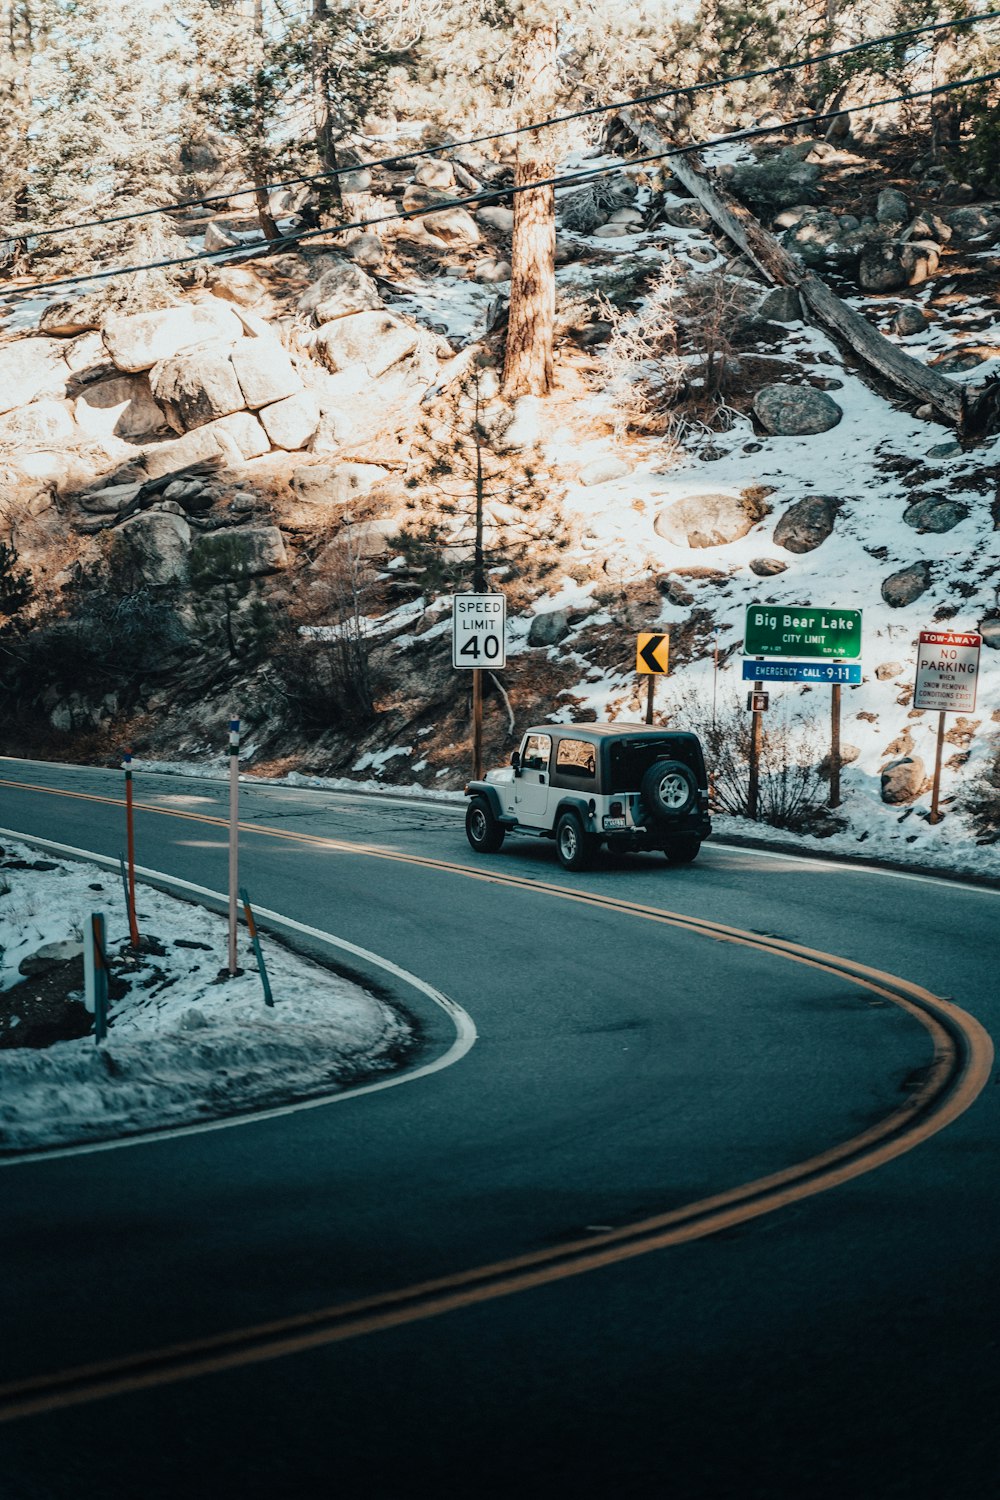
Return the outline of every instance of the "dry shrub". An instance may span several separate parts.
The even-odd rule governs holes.
[[[980,842],[991,843],[1000,839],[1000,735],[992,740],[988,759],[976,778],[971,781],[960,798],[960,808],[967,814]]]
[[[759,763],[758,820],[785,830],[807,831],[825,815],[829,789],[819,770],[823,753],[822,732],[815,715],[794,708],[785,709],[777,702],[763,717]],[[713,786],[715,810],[744,818],[748,814],[752,717],[737,689],[714,706],[710,696],[692,689],[683,694],[671,719],[698,734],[702,741]]]

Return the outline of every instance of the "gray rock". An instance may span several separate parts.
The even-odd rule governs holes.
[[[766,320],[779,323],[794,323],[802,320],[803,314],[801,300],[795,288],[786,286],[779,286],[769,290],[757,308],[756,315]]]
[[[62,396],[70,372],[64,357],[66,347],[59,339],[31,337],[0,348],[0,414],[25,405],[41,396]]]
[[[412,183],[405,187],[402,199],[402,207],[404,211],[411,213],[430,211],[442,204],[452,202],[456,195],[452,189],[437,188],[426,184]]]
[[[276,526],[227,529],[200,535],[191,549],[191,569],[193,577],[208,581],[238,581],[275,572],[287,567],[288,560],[281,532]]]
[[[49,972],[67,962],[79,957],[83,954],[83,943],[76,939],[66,939],[45,944],[21,960],[18,966],[18,972],[26,977],[35,977]]]
[[[675,545],[700,549],[727,544],[746,535],[759,519],[738,494],[710,493],[689,496],[671,503],[658,512],[654,520],[654,529],[657,534]]]
[[[761,424],[772,434],[797,436],[817,434],[830,430],[841,421],[842,409],[825,393],[811,388],[779,384],[762,387],[754,399],[753,410]]]
[[[384,305],[375,283],[358,264],[352,260],[338,263],[325,270],[319,278],[299,299],[298,308],[301,313],[311,318],[318,327],[342,317],[359,312],[381,309]]]
[[[303,384],[287,353],[277,339],[256,338],[246,340],[232,350],[231,359],[234,372],[243,396],[243,403],[252,410],[273,404],[299,392]]]
[[[530,626],[527,645],[534,647],[548,647],[559,643],[569,634],[570,628],[568,617],[565,611],[557,609],[535,615]]]
[[[587,487],[597,486],[627,476],[631,471],[629,465],[616,457],[609,457],[592,460],[581,469],[579,477],[581,484]]]
[[[892,241],[874,241],[866,245],[861,254],[858,271],[858,282],[862,291],[883,292],[898,290],[925,280],[937,266],[936,245],[934,254],[912,242]]]
[[[958,502],[936,497],[929,497],[914,502],[906,510],[903,515],[904,522],[921,533],[943,533],[952,529],[969,515],[968,507]]]
[[[0,445],[7,446],[22,453],[39,449],[61,448],[81,436],[75,424],[70,408],[59,400],[41,399],[0,416]]]
[[[228,447],[235,451],[238,462],[261,456],[270,450],[269,439],[255,415],[248,411],[240,411],[220,419],[199,431],[214,433],[223,447]]]
[[[936,459],[943,459],[961,456],[964,450],[959,442],[946,442],[932,446],[927,452],[927,458]]]
[[[912,304],[906,304],[897,311],[892,322],[893,332],[902,337],[908,337],[925,331],[929,325],[929,320],[922,309]]]
[[[890,805],[899,805],[912,802],[915,797],[919,795],[926,778],[924,763],[920,757],[904,757],[888,763],[881,773],[881,797],[883,802]]]
[[[510,281],[512,273],[512,267],[510,261],[489,258],[477,262],[473,269],[473,274],[476,281],[486,284],[491,284]]]
[[[115,485],[81,495],[78,502],[82,510],[91,514],[116,514],[127,506],[137,495],[141,486],[139,482]]]
[[[1000,237],[1000,215],[994,207],[970,205],[953,209],[943,217],[957,239],[967,241],[987,237],[992,242]]]
[[[128,560],[137,568],[145,583],[155,587],[167,587],[186,582],[188,575],[191,532],[186,520],[172,514],[148,511],[123,523],[114,534],[112,552]]]
[[[949,224],[932,212],[924,210],[917,214],[908,227],[904,237],[919,240],[931,240],[941,244],[947,243],[952,239],[953,231]]]
[[[238,317],[218,299],[208,298],[201,302],[147,312],[114,315],[106,320],[103,332],[104,344],[113,362],[119,369],[133,373],[148,369],[188,347],[206,342],[226,341],[234,343],[243,337],[243,326]]]
[[[697,203],[692,201],[667,206],[663,211],[663,217],[666,223],[673,227],[685,229],[694,228],[707,228],[712,222],[709,214]]]
[[[881,594],[884,601],[893,608],[901,608],[913,603],[926,592],[932,581],[930,563],[920,561],[896,572],[885,579],[881,587]]]
[[[780,574],[787,570],[788,564],[781,560],[774,558],[762,557],[751,560],[749,567],[754,574],[760,577],[772,577]]]
[[[239,236],[222,224],[213,221],[208,223],[205,230],[203,247],[206,254],[211,254],[238,246],[242,243]]]
[[[498,205],[487,205],[477,210],[476,217],[480,222],[498,230],[507,236],[512,233],[514,220],[514,210]]]
[[[880,190],[877,201],[876,218],[880,224],[895,225],[907,224],[911,214],[911,205],[906,195],[897,189],[891,187]]]
[[[369,269],[377,269],[381,267],[385,257],[384,245],[376,233],[363,233],[354,237],[344,248],[344,254],[357,265]]]
[[[154,399],[146,377],[122,375],[87,386],[77,398],[74,405],[74,416],[79,427],[90,437],[99,441],[114,437],[125,441],[148,438],[167,430],[167,422],[163,412]]]
[[[320,416],[319,404],[312,391],[304,390],[259,410],[258,417],[265,432],[274,446],[290,451],[304,449],[318,427]]]
[[[63,337],[70,337],[99,329],[102,321],[102,312],[98,299],[91,296],[65,298],[52,303],[43,311],[38,323],[39,333]]]
[[[875,670],[875,675],[877,680],[882,681],[889,680],[898,676],[903,672],[904,668],[903,664],[897,661],[890,661],[879,665]]]
[[[414,172],[414,181],[418,184],[444,190],[453,190],[455,185],[455,171],[450,161],[434,158],[419,163]]]
[[[149,378],[152,396],[162,408],[171,427],[180,434],[243,409],[246,403],[229,356],[229,346],[206,344],[158,362],[151,370]]]
[[[860,748],[848,742],[841,741],[840,748],[840,764],[841,768],[853,763],[860,758]],[[832,767],[832,759],[829,753],[822,757],[817,767],[818,775],[824,780],[829,781]]]
[[[840,238],[842,231],[836,216],[824,209],[810,209],[782,236],[782,242],[786,248],[796,254],[809,265],[824,265],[829,257],[830,249]]]
[[[366,494],[374,484],[388,478],[388,471],[378,465],[354,463],[335,465],[312,465],[295,470],[291,478],[291,486],[298,500],[310,505],[342,507],[355,502]]]
[[[818,495],[807,497],[791,505],[780,518],[776,526],[773,537],[774,543],[793,553],[800,554],[814,550],[822,544],[832,532],[840,504],[838,498]]]
[[[372,379],[376,379],[417,349],[419,341],[417,330],[387,312],[359,312],[324,326],[317,337],[316,351],[325,363],[335,372],[362,365]]]
[[[965,351],[961,349],[948,354],[938,361],[933,368],[940,373],[947,374],[959,373],[975,368],[985,361],[986,356],[970,349]]]
[[[478,244],[482,238],[479,228],[474,219],[463,207],[453,207],[425,215],[422,220],[423,225],[427,231],[451,246],[466,246]]]
[[[995,650],[1000,650],[1000,615],[987,615],[979,622],[978,629],[982,636],[984,645]]]

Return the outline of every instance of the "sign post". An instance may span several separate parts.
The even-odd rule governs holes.
[[[972,712],[975,708],[982,636],[975,632],[947,632],[926,630],[919,633],[914,696],[914,708],[939,712],[929,823],[936,824],[944,818],[939,809],[940,785],[945,728],[945,713],[950,712]]]
[[[231,977],[238,973],[237,936],[238,910],[238,821],[240,720],[235,718],[230,721],[229,752],[229,900],[228,923],[228,968]]]
[[[128,872],[127,903],[131,945],[134,950],[138,950],[140,946],[140,936],[137,923],[136,906],[133,794],[132,758],[130,750],[125,750],[123,760],[123,769],[125,774]]]
[[[455,669],[472,670],[474,778],[479,779],[482,774],[482,670],[503,668],[506,663],[506,597],[499,593],[452,595],[452,662]]]
[[[638,675],[646,675],[648,679],[645,723],[652,725],[653,719],[655,682],[658,675],[667,675],[669,667],[669,636],[661,633],[642,632],[638,634],[636,652],[636,671]]]
[[[744,646],[745,656],[756,656],[756,662],[743,661],[743,679],[755,681],[752,705],[765,681],[793,681],[830,684],[831,690],[830,789],[828,804],[832,809],[840,805],[841,747],[841,685],[861,682],[860,656],[862,635],[862,611],[796,606],[785,607],[752,605],[747,607]],[[750,786],[748,796],[748,816],[756,818],[757,770],[760,734],[757,708],[751,739]],[[807,658],[781,662],[764,661],[766,657]]]

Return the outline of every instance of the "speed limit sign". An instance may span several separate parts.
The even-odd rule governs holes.
[[[506,662],[505,618],[505,595],[498,593],[484,594],[459,594],[452,596],[453,610],[452,644],[453,648],[453,667],[462,669],[503,668]]]

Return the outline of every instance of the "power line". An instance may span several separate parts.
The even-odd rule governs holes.
[[[999,10],[957,19],[926,24],[790,62],[777,64],[688,86],[674,87],[608,103],[590,106],[566,114],[547,117],[533,123],[440,145],[426,147],[349,167],[340,167],[321,172],[173,202],[163,205],[71,224],[57,225],[17,237],[39,239],[131,221],[246,196],[259,191],[269,191],[336,178],[372,168],[396,166],[410,161],[508,138],[633,106],[720,89],[732,84],[796,71],[877,47],[882,47],[917,36],[1000,18]]]
[[[428,216],[456,207],[464,207],[546,187],[560,188],[588,182],[619,172],[626,172],[674,157],[691,154],[712,146],[747,141],[804,125],[811,125],[887,106],[932,97],[1000,79],[1000,70],[865,103],[791,119],[780,126],[762,126],[718,136],[708,141],[690,143],[604,166],[566,173],[447,200],[418,209],[400,211],[329,228],[319,228],[286,235],[275,241],[260,241],[225,252],[205,252],[34,283],[9,291],[4,299],[9,305],[37,292],[135,274],[216,260],[222,254],[228,259],[274,253],[319,236],[338,235],[355,230],[364,231],[386,223]]]

